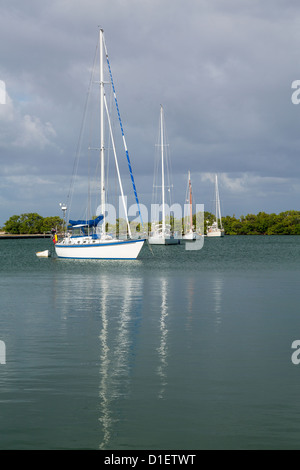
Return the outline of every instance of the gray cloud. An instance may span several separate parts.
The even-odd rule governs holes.
[[[90,0],[56,0],[49,2],[15,0],[2,5],[0,23],[0,79],[5,81],[8,99],[6,105],[0,104],[0,225],[11,215],[35,210],[43,215],[59,214],[58,204],[67,192],[77,144],[96,43],[99,24],[104,28],[130,153],[141,200],[147,204],[151,201],[155,146],[158,128],[159,105],[164,104],[172,162],[175,198],[179,202],[184,199],[187,171],[191,169],[196,198],[209,209],[212,183],[207,175],[218,171],[224,213],[237,215],[262,210],[275,212],[297,208],[295,202],[299,197],[299,137],[300,107],[291,104],[292,80],[300,79],[299,60],[299,7],[297,1],[219,0],[143,0],[104,0],[97,2]]]

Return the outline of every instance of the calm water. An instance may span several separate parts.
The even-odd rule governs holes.
[[[300,337],[300,237],[226,237],[219,240],[207,239],[201,251],[185,251],[184,246],[152,247],[153,255],[145,245],[138,260],[125,262],[37,259],[35,252],[51,246],[51,240],[0,240],[0,339],[6,343],[6,364],[0,365],[0,449],[102,449],[106,450],[169,449],[300,449],[300,366],[293,365],[291,343]]]

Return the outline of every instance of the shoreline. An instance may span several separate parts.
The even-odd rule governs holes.
[[[33,238],[31,239],[38,238],[50,238],[53,236],[50,234],[10,234],[0,233],[0,239],[28,239]]]

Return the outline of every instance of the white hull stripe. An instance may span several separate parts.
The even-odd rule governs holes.
[[[70,245],[56,243],[56,247],[61,248],[87,248],[92,247],[90,248],[100,247],[115,246],[128,244],[135,243],[140,243],[146,241],[143,239],[139,240],[134,240],[115,242],[108,243],[106,242],[102,243],[84,244],[68,244]]]

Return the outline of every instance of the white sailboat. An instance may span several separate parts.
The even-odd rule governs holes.
[[[166,223],[166,189],[170,192],[170,185],[168,186],[166,185],[165,180],[166,160],[165,155],[165,149],[167,145],[165,141],[165,131],[164,114],[163,107],[161,104],[160,115],[160,141],[159,145],[160,149],[161,167],[161,197],[162,217],[162,221],[160,224],[158,221],[152,222],[151,232],[148,240],[149,244],[162,245],[170,245],[179,244],[179,240],[175,238],[171,231],[171,225]],[[155,181],[154,183],[154,189],[156,186]]]
[[[189,204],[189,222],[188,226],[189,228],[185,233],[183,236],[183,240],[189,241],[193,241],[197,239],[196,234],[194,230],[193,220],[192,209],[192,188],[190,172],[189,170],[188,175],[188,189],[187,191],[188,195],[188,199],[187,197],[186,200]]]
[[[99,37],[99,44],[100,64],[99,69],[100,79],[99,83],[100,87],[100,146],[101,188],[101,212],[98,217],[87,220],[70,220],[68,230],[62,239],[58,240],[55,244],[55,249],[56,253],[59,258],[84,259],[136,259],[140,252],[144,243],[144,239],[132,239],[131,234],[130,225],[128,221],[125,199],[117,160],[111,123],[108,110],[104,87],[105,83],[104,78],[104,58],[108,65],[111,85],[113,90],[122,132],[122,136],[137,204],[139,205],[124,134],[117,101],[106,47],[104,39],[104,32],[100,28]],[[106,110],[107,120],[113,149],[115,158],[116,170],[118,176],[123,205],[126,216],[127,228],[129,239],[119,239],[106,233],[106,198],[105,175],[105,153],[104,130],[104,116]],[[64,204],[62,208],[65,215],[67,208]]]
[[[222,223],[221,215],[220,202],[218,186],[218,177],[216,173],[215,178],[215,220],[212,225],[207,227],[207,237],[223,237],[225,233]]]

